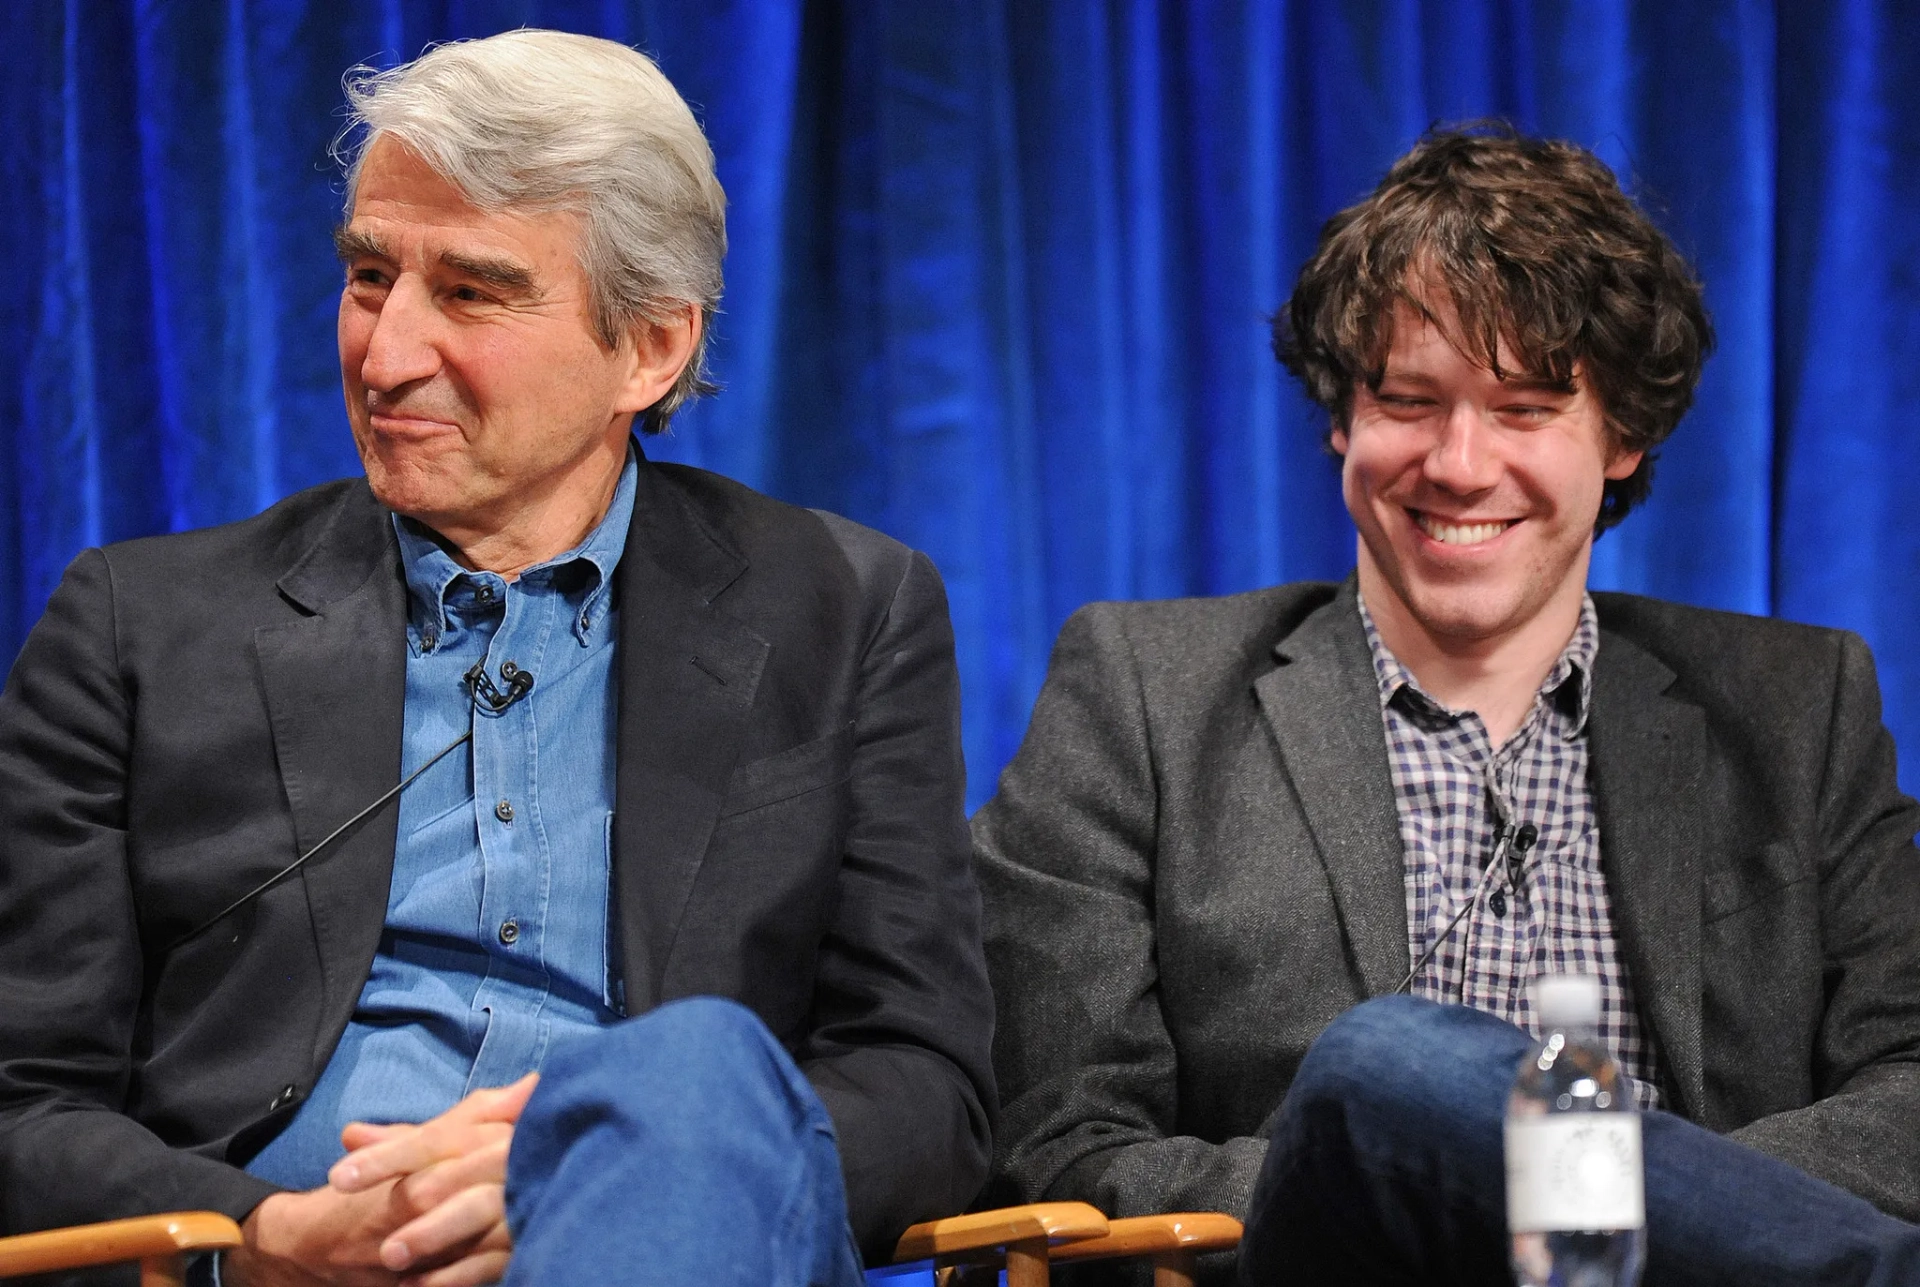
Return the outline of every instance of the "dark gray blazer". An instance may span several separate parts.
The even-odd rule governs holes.
[[[312,489],[238,525],[90,550],[69,569],[0,694],[0,1206],[7,1232],[185,1207],[245,1215],[271,1188],[236,1169],[284,1125],[329,1058],[366,979],[384,921],[397,821],[392,807],[227,923],[170,953],[163,947],[288,862],[399,779],[405,666],[405,585],[389,515],[356,479]],[[835,1119],[856,1234],[877,1252],[910,1222],[961,1208],[984,1178],[989,1138],[991,1016],[965,832],[956,675],[943,588],[926,558],[846,520],[785,506],[704,471],[643,463],[628,543],[618,568],[618,772],[612,864],[625,992],[633,1013],[691,993],[734,997],[756,1011],[799,1061]]]
[[[973,825],[999,1019],[994,1053],[1003,1104],[990,1199],[1084,1199],[1116,1215],[1202,1208],[1244,1214],[1264,1148],[1263,1131],[1312,1040],[1342,1010],[1394,988],[1409,966],[1401,849],[1375,681],[1350,584],[1297,584],[1221,599],[1088,606],[1064,627],[1024,745]],[[1854,635],[1613,594],[1595,594],[1602,636],[1594,674],[1590,769],[1616,926],[1644,1015],[1657,1037],[1667,1106],[1864,1196],[1892,1214],[1920,1219],[1920,863],[1912,842],[1920,809],[1898,791],[1869,652]]]

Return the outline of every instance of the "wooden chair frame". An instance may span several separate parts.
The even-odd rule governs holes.
[[[1142,1255],[1153,1257],[1155,1287],[1193,1287],[1199,1253],[1236,1247],[1241,1235],[1241,1223],[1223,1214],[1193,1213],[1110,1220],[1084,1203],[1043,1203],[946,1218],[914,1226],[898,1241],[895,1264],[932,1259],[941,1287],[953,1287],[1006,1270],[1008,1287],[1048,1287],[1051,1264]],[[142,1287],[184,1287],[188,1257],[241,1245],[241,1229],[224,1214],[186,1211],[0,1238],[0,1279],[139,1261]]]
[[[971,1277],[991,1283],[1004,1268],[1008,1287],[1049,1287],[1051,1264],[1151,1255],[1155,1287],[1194,1287],[1200,1253],[1235,1248],[1243,1230],[1239,1220],[1218,1213],[1186,1213],[1108,1220],[1094,1207],[1081,1203],[1045,1203],[1001,1209],[927,1222],[910,1228],[896,1246],[895,1264],[932,1259],[941,1287],[962,1287]]]
[[[208,1212],[185,1212],[134,1218],[0,1238],[0,1279],[139,1261],[142,1287],[184,1287],[187,1261],[191,1255],[241,1246],[242,1236],[238,1225],[225,1215]]]

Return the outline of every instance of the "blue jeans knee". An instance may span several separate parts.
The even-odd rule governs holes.
[[[1483,1118],[1503,1112],[1506,1090],[1530,1038],[1508,1023],[1480,1012],[1401,994],[1371,999],[1337,1017],[1311,1046],[1290,1088],[1287,1104],[1302,1110],[1338,1106],[1354,1116],[1398,1118],[1442,1112],[1451,1117]]]

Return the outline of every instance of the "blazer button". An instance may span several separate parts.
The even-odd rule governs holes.
[[[292,1084],[288,1084],[279,1091],[270,1103],[267,1112],[273,1113],[291,1105],[298,1099],[299,1092],[296,1086]]]
[[[504,921],[500,926],[498,932],[499,941],[504,945],[510,946],[516,942],[521,932],[516,920],[511,918]]]

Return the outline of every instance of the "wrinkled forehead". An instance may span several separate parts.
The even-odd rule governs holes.
[[[451,251],[516,255],[536,268],[570,261],[577,256],[584,221],[575,210],[560,208],[487,207],[472,200],[463,189],[398,140],[382,134],[367,149],[347,221],[335,242],[364,247],[370,241],[430,255]]]
[[[345,216],[350,220],[369,195],[369,188],[382,193],[397,183],[405,184],[416,199],[430,199],[441,209],[463,208],[475,222],[495,216],[530,221],[556,216],[583,227],[593,200],[590,192],[574,188],[545,198],[522,192],[510,196],[482,186],[478,190],[464,182],[459,168],[421,149],[399,134],[381,130],[371,135],[349,172]]]

